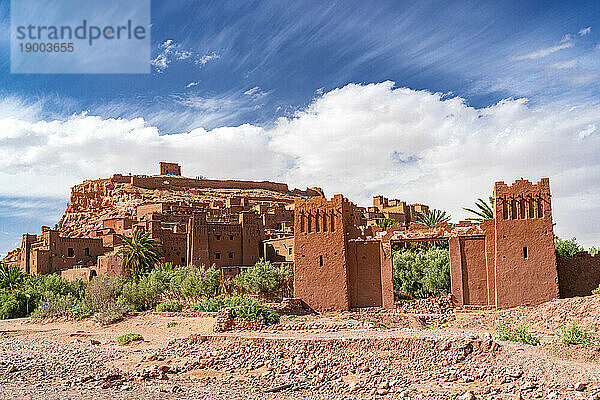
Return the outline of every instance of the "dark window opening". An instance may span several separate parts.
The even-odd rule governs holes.
[[[292,254],[292,250],[291,246],[288,250],[288,255],[291,255]]]
[[[523,257],[524,259],[528,259],[528,249],[527,247],[523,247]]]
[[[74,249],[72,248],[68,248],[68,249],[67,253],[68,257],[74,257]]]
[[[221,236],[220,235],[216,235],[216,240],[220,240],[221,238]]]
[[[234,239],[233,235],[230,235],[229,238],[232,242]]]
[[[221,254],[219,253],[215,253],[215,259],[220,259]]]
[[[90,252],[89,248],[84,248],[84,255],[88,257],[90,256]]]
[[[319,257],[319,261],[320,267],[323,267],[324,263],[323,262],[323,257],[321,254]]]
[[[185,263],[185,258],[181,258],[181,262],[184,263]]]
[[[228,258],[232,259],[234,255],[234,253],[233,252],[229,252],[228,254]]]

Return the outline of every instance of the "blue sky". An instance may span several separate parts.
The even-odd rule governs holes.
[[[584,141],[569,150],[573,152],[595,150],[595,114],[600,92],[600,5],[596,2],[416,2],[382,1],[299,2],[152,1],[152,74],[135,75],[116,74],[92,75],[11,75],[9,49],[9,0],[0,0],[0,153],[5,152],[0,194],[0,254],[12,248],[24,231],[38,232],[40,224],[53,224],[62,213],[70,184],[120,171],[150,174],[163,152],[181,162],[190,175],[283,180],[293,185],[323,185],[329,195],[339,189],[359,203],[366,203],[374,191],[450,209],[458,221],[460,205],[488,192],[494,180],[549,176],[555,192],[555,215],[565,220],[562,235],[580,237],[588,246],[600,241],[600,232],[574,224],[593,212],[600,179],[593,153],[574,166],[567,161],[545,164],[549,155],[560,161],[565,154],[538,153],[523,157],[537,143],[557,150],[575,136]],[[367,161],[357,166],[355,154],[332,151],[313,158],[328,143],[334,146],[361,144],[354,150],[375,157],[388,147],[368,146],[375,141],[395,144],[386,165]],[[58,157],[52,144],[60,141],[62,131],[92,141],[79,151]],[[499,146],[495,154],[506,151],[493,168],[480,168],[487,162],[490,143]],[[225,154],[209,162],[212,153],[233,143],[239,147],[236,160]],[[433,136],[418,132],[431,121],[430,133],[445,125],[445,115],[457,119]],[[195,153],[176,145],[184,139],[203,144]],[[471,120],[491,114],[493,122],[479,126]],[[461,146],[445,148],[455,159],[444,161],[444,145],[462,142]],[[572,123],[566,127],[551,118],[561,114]],[[469,147],[469,164],[456,162]],[[397,110],[399,120],[382,112],[390,107]],[[468,139],[468,128],[481,133],[477,140]],[[560,132],[534,131],[543,125],[549,130],[560,125]],[[128,135],[134,142],[120,143],[114,138]],[[323,158],[338,160],[324,170]],[[438,182],[450,179],[461,191]],[[499,145],[508,131],[517,136]],[[349,126],[342,121],[363,116]],[[214,166],[227,159],[227,166]]]

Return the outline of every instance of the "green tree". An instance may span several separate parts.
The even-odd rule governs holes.
[[[418,221],[421,222],[430,227],[432,227],[439,223],[445,222],[449,222],[451,218],[445,211],[434,209],[423,213],[418,213],[417,218]]]
[[[476,209],[466,208],[462,208],[465,210],[475,215],[475,217],[470,217],[466,219],[480,222],[486,219],[494,219],[494,212],[492,207],[493,203],[493,199],[490,195],[489,199],[489,203],[479,197],[475,203]]]
[[[234,278],[233,281],[236,286],[243,288],[257,294],[260,293],[265,294],[273,291],[278,288],[283,281],[285,276],[291,274],[291,270],[286,267],[277,268],[268,261],[261,259],[254,266],[243,271]]]
[[[437,248],[433,248],[425,251],[416,251],[404,250],[396,252],[393,257],[393,278],[394,290],[406,295],[417,297],[428,297],[448,293],[450,289],[450,271],[449,254],[448,250]]]
[[[377,226],[382,229],[385,230],[391,226],[393,225],[397,225],[399,224],[396,220],[387,218],[377,219]]]
[[[7,290],[14,290],[20,288],[23,284],[25,280],[26,276],[18,267],[8,264],[9,263],[0,262],[0,289]]]
[[[574,237],[570,239],[562,239],[555,236],[554,241],[555,248],[557,253],[561,256],[569,258],[573,257],[576,253],[584,251],[583,246],[579,245],[576,238]]]
[[[117,253],[122,255],[125,269],[129,277],[137,280],[146,275],[152,270],[159,260],[159,240],[155,238],[150,238],[150,232],[145,232],[140,229],[135,229],[131,238],[124,236],[120,237],[125,241],[125,245],[120,248]]]

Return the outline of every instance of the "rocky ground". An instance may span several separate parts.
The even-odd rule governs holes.
[[[454,310],[441,299],[424,302],[401,303],[395,311],[373,309],[320,315],[284,316],[280,325],[256,330],[237,330],[214,334],[215,315],[142,313],[108,327],[98,327],[92,321],[35,323],[27,319],[0,322],[0,398],[65,399],[118,399],[179,398],[244,399],[251,398],[284,399],[600,399],[600,365],[597,361],[598,345],[571,346],[558,343],[553,331],[565,321],[593,319],[600,296],[591,296],[584,299],[557,300],[538,307],[500,311],[488,310]],[[540,347],[495,340],[494,329],[499,320],[519,320],[526,318],[542,339]],[[141,333],[146,340],[125,346],[116,345],[115,338],[124,333]]]

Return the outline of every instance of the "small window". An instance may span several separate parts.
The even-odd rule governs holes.
[[[68,257],[74,257],[74,249],[72,248],[68,248],[67,254],[68,252]]]
[[[220,253],[215,253],[215,259],[220,259],[221,255]]]
[[[288,248],[288,255],[291,255],[292,253],[292,248],[290,248],[292,247]]]
[[[229,236],[230,241],[233,241],[234,240],[234,236],[232,235]]]
[[[182,257],[181,259],[181,263],[185,263],[185,258]]]
[[[324,263],[323,262],[323,257],[321,254],[319,257],[319,261],[320,267],[323,267]]]
[[[528,259],[528,249],[527,247],[523,247],[523,257],[524,259]]]
[[[216,235],[216,240],[220,240],[221,238],[221,236],[220,235]]]
[[[89,248],[84,248],[84,255],[88,257],[90,256],[90,252]]]
[[[234,254],[233,252],[229,252],[228,254],[228,258],[231,259],[233,258]]]

